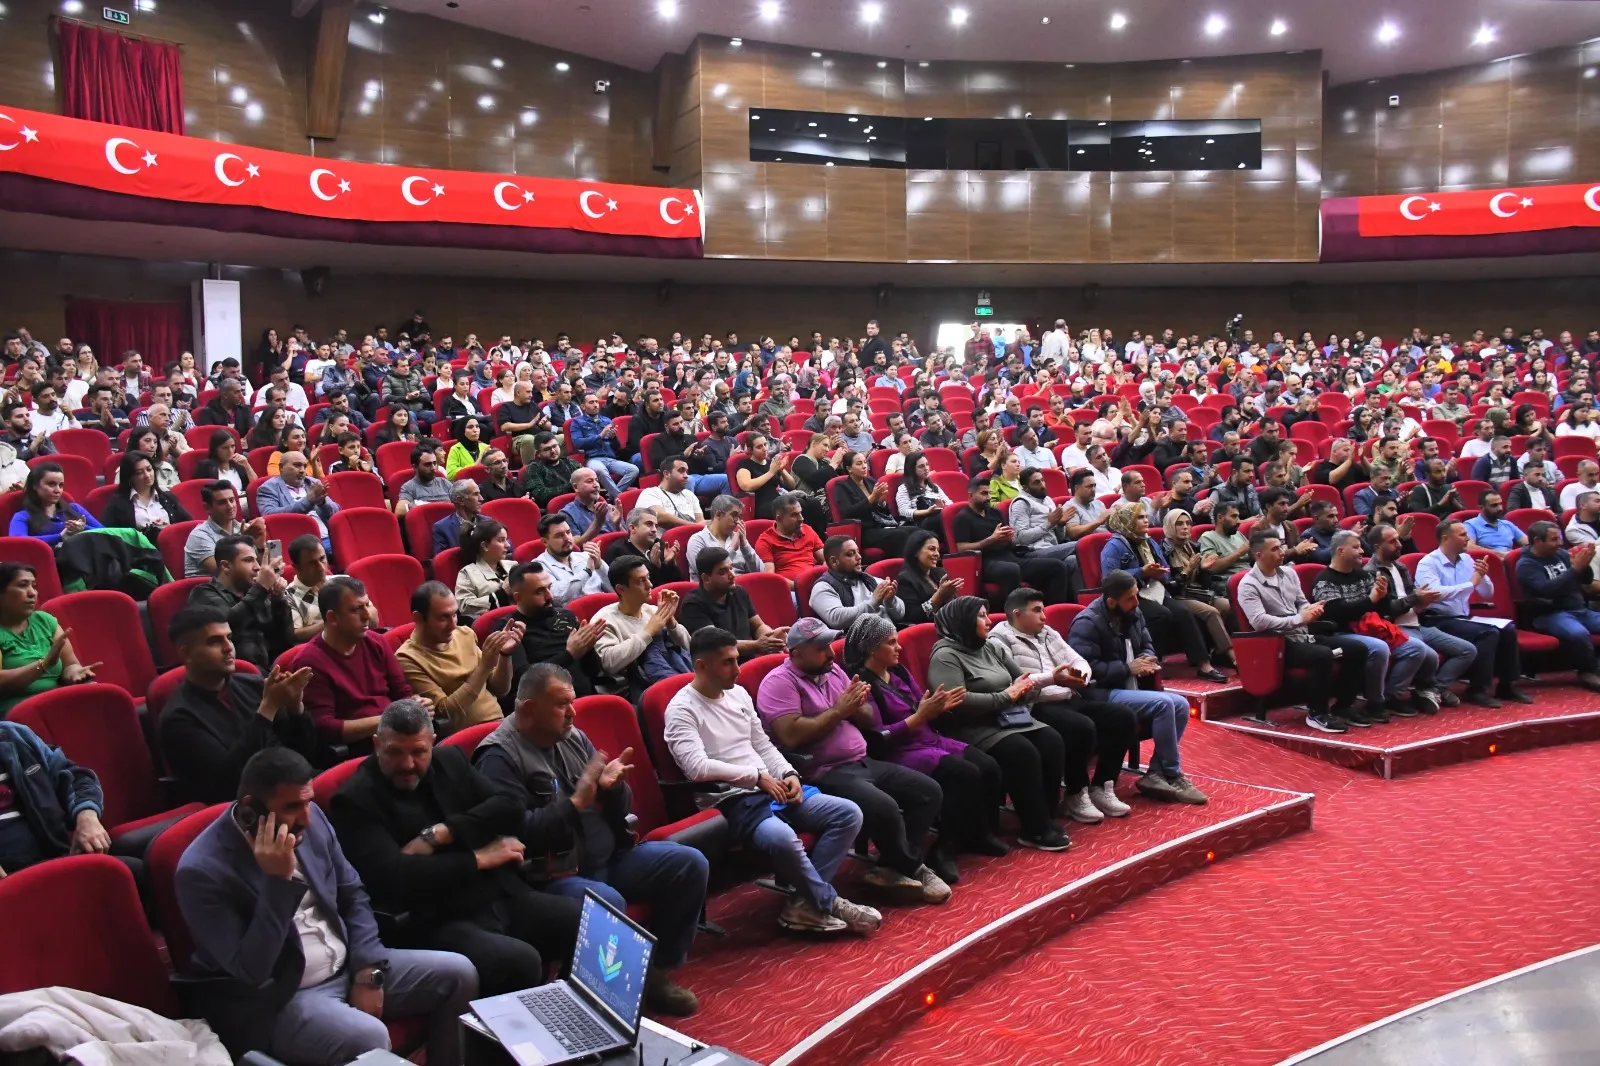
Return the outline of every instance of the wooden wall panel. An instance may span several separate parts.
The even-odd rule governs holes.
[[[1600,179],[1600,45],[1590,42],[1477,65],[1333,87],[1326,96],[1324,196],[1341,196],[1581,182]],[[1398,95],[1400,106],[1389,107],[1390,95]]]
[[[1251,173],[1271,211],[1252,219],[1235,210],[1234,181],[1203,180],[1179,193],[1176,173],[1090,174],[891,171],[904,190],[904,259],[1067,262],[1134,261],[1225,261],[1242,252],[1234,230],[1255,229],[1249,247],[1276,250],[1266,258],[1316,258],[1316,214],[1301,212],[1304,181],[1320,179],[1322,90],[1319,53],[1238,56],[1178,63],[1099,64],[907,62],[872,56],[825,54],[746,40],[737,49],[724,39],[701,38],[699,48],[702,173],[740,174],[751,199],[766,203],[766,227],[757,227],[749,217],[729,218],[738,198],[731,189],[709,190],[717,209],[708,211],[707,251],[711,255],[788,258],[818,242],[796,237],[795,189],[813,187],[795,172],[829,169],[826,216],[819,221],[825,258],[871,261],[888,230],[871,220],[883,205],[881,177],[855,178],[853,169],[749,162],[748,111],[757,106],[908,117],[1007,118],[1039,117],[1093,120],[1260,117],[1269,169]]]

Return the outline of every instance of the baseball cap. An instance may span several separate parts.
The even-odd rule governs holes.
[[[804,644],[830,644],[843,636],[843,632],[829,628],[822,620],[812,617],[804,617],[793,623],[789,629],[786,640],[786,648],[791,651]]]

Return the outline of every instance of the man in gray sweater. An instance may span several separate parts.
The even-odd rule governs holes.
[[[686,961],[705,899],[710,864],[698,850],[670,841],[634,842],[626,821],[632,797],[626,779],[632,748],[611,757],[599,751],[574,722],[574,691],[568,671],[549,663],[536,663],[527,670],[518,686],[515,712],[479,743],[473,757],[477,769],[526,808],[521,837],[544,892],[580,899],[589,890],[622,911],[630,901],[649,904],[649,924],[658,939],[643,993],[650,1010],[685,1017],[699,1009],[695,994],[671,981],[669,973]]]

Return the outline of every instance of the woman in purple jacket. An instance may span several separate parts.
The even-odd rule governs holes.
[[[957,851],[996,856],[1006,855],[1010,848],[997,836],[999,811],[1004,797],[1000,767],[986,752],[935,732],[930,723],[965,699],[965,690],[925,692],[900,661],[901,650],[893,623],[881,615],[863,615],[852,624],[846,636],[844,652],[846,672],[870,685],[874,729],[866,731],[871,755],[931,776],[944,790],[939,839],[926,861],[947,882],[954,883],[958,876],[954,856]]]

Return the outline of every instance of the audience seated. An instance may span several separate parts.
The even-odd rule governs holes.
[[[461,952],[476,967],[481,993],[488,997],[545,983],[547,963],[564,964],[571,958],[581,908],[578,900],[534,890],[518,872],[526,853],[521,838],[528,812],[523,802],[473,768],[461,749],[435,745],[431,713],[417,700],[401,698],[383,710],[374,751],[332,797],[331,819],[350,863],[368,886],[375,909],[407,918],[397,923],[396,943]]]
[[[574,448],[585,455],[587,468],[597,475],[600,487],[607,498],[615,498],[617,494],[631,487],[641,474],[638,465],[619,459],[616,454],[617,432],[610,418],[600,414],[600,399],[597,393],[586,393],[581,403],[581,413],[571,419],[568,429]]]
[[[427,1016],[429,1061],[451,1063],[462,1060],[459,1016],[477,994],[480,982],[469,959],[449,951],[418,951],[384,944],[366,889],[326,817],[313,801],[312,767],[300,753],[277,746],[257,752],[242,767],[235,803],[196,838],[179,861],[175,881],[176,900],[195,947],[186,974],[191,1009],[208,1023],[235,1057],[257,1050],[291,1062],[336,1066],[375,1049],[390,1050],[384,1017]]]
[[[736,638],[722,630],[710,628],[698,631],[690,649],[695,679],[672,696],[665,715],[665,739],[674,760],[687,779],[702,786],[695,794],[699,807],[719,809],[729,824],[731,841],[765,856],[782,882],[794,890],[777,919],[783,928],[809,933],[854,932],[868,936],[882,925],[880,912],[841,897],[831,882],[863,826],[862,810],[849,800],[804,787],[799,774],[767,737],[748,693],[738,683],[739,667]],[[816,840],[808,852],[797,834],[812,833]]]
[[[295,644],[300,644],[310,640],[322,631],[322,617],[318,599],[321,588],[331,575],[327,552],[319,538],[311,534],[303,534],[290,542],[286,550],[289,560],[295,571],[295,579],[288,584],[286,593],[293,620]]]
[[[483,499],[481,490],[476,482],[469,478],[459,478],[449,483],[448,493],[455,510],[433,524],[431,530],[431,543],[433,555],[438,555],[451,548],[459,547],[463,538],[477,520]]]
[[[70,641],[70,632],[62,628],[53,615],[38,608],[37,570],[28,563],[0,561],[0,721],[18,703],[30,696],[51,690],[62,684],[73,684],[93,680],[95,664],[86,666],[79,661]]]
[[[216,546],[222,539],[233,536],[246,536],[253,540],[259,552],[265,552],[266,529],[264,520],[258,517],[246,523],[239,520],[241,491],[228,481],[219,479],[206,483],[201,490],[201,496],[206,508],[206,518],[189,533],[184,545],[185,567],[184,577],[202,577],[215,575],[218,571],[216,559]]]
[[[439,453],[442,443],[434,438],[425,438],[416,444],[411,453],[413,476],[402,485],[394,513],[400,518],[413,506],[421,503],[450,502],[451,483],[443,474]]]
[[[1015,530],[990,503],[990,480],[980,476],[969,480],[967,505],[959,510],[954,519],[955,551],[981,553],[983,579],[1006,588],[1013,588],[1025,582],[1043,590],[1050,602],[1069,602],[1071,595],[1067,567],[1061,559],[1037,554],[1017,544]]]
[[[111,837],[100,819],[105,810],[101,785],[93,770],[74,764],[61,750],[50,746],[25,725],[0,719],[0,878],[47,860],[77,853],[105,853],[112,850]],[[114,854],[133,870],[138,881],[144,879],[142,858]]]
[[[699,587],[680,600],[678,613],[686,630],[692,633],[707,627],[714,627],[733,634],[737,640],[740,662],[783,650],[789,627],[771,627],[760,618],[746,590],[737,584],[732,558],[721,547],[708,547],[700,553],[697,573]]]
[[[611,582],[608,564],[602,559],[598,542],[590,541],[579,546],[572,534],[571,522],[563,511],[541,517],[538,528],[546,550],[537,557],[551,580],[550,592],[556,603],[562,606],[582,596],[611,590]]]
[[[522,640],[522,623],[514,622],[485,639],[481,649],[472,628],[458,624],[457,600],[449,588],[438,581],[427,581],[410,594],[414,629],[395,654],[413,694],[430,702],[433,712],[447,720],[451,730],[503,718],[498,699],[510,693],[513,663],[508,652]]]
[[[102,524],[83,508],[67,498],[65,476],[60,465],[52,460],[34,465],[29,471],[23,488],[21,506],[10,522],[8,533],[14,537],[35,537],[52,546],[87,529],[100,529]]]
[[[773,524],[757,538],[755,550],[764,563],[764,571],[776,573],[793,583],[809,570],[823,562],[823,541],[805,521],[801,493],[786,493],[774,503],[772,511]]]
[[[627,820],[632,800],[626,776],[634,752],[602,753],[574,723],[574,691],[569,672],[558,666],[540,661],[529,668],[518,685],[515,711],[479,744],[472,758],[480,773],[514,797],[525,810],[520,836],[535,885],[541,890],[577,900],[591,890],[622,911],[630,902],[649,905],[649,927],[658,936],[644,990],[647,1009],[685,1017],[699,1009],[695,995],[672,980],[670,973],[687,961],[706,896],[709,862],[698,850],[670,841],[632,842]]]
[[[689,574],[699,574],[697,558],[706,548],[717,547],[728,554],[736,575],[759,572],[765,567],[744,525],[742,506],[737,498],[727,495],[719,495],[711,502],[709,518],[705,526],[690,537],[683,562]]]
[[[192,517],[171,493],[158,485],[156,468],[153,459],[142,452],[131,451],[124,454],[118,468],[118,487],[105,504],[103,526],[110,528],[135,528],[153,544],[163,529],[175,523],[190,521]]]
[[[552,500],[572,491],[573,477],[582,466],[563,453],[560,439],[555,433],[541,432],[535,436],[535,458],[525,465],[519,485],[523,494],[529,496],[543,509],[548,508]]]
[[[594,650],[600,636],[606,629],[606,621],[597,617],[585,624],[554,600],[550,575],[542,562],[534,560],[514,566],[506,582],[516,611],[495,623],[491,632],[506,628],[513,620],[522,624],[521,639],[511,650],[513,684],[519,684],[522,676],[532,664],[542,662],[561,667],[569,672],[577,696],[595,695],[594,679],[601,676],[602,664]]]
[[[827,568],[812,587],[809,606],[810,612],[829,626],[844,632],[856,618],[869,613],[883,614],[895,622],[902,621],[905,607],[897,597],[897,583],[892,579],[881,581],[865,572],[860,548],[852,537],[837,535],[827,539],[823,553]]]
[[[1125,571],[1136,583],[1141,618],[1166,649],[1181,648],[1199,677],[1222,684],[1227,677],[1212,666],[1211,658],[1231,659],[1232,645],[1219,611],[1210,603],[1177,595],[1181,588],[1160,544],[1149,535],[1149,520],[1145,506],[1121,500],[1113,506],[1107,525],[1112,535],[1103,548],[1100,563],[1103,576]]]
[[[264,671],[294,643],[294,623],[287,593],[287,583],[275,567],[261,565],[253,540],[243,536],[226,536],[217,541],[214,551],[217,574],[191,591],[187,604],[193,607],[209,607],[223,612],[231,629],[231,638],[239,657]]]
[[[607,623],[595,646],[608,685],[636,700],[649,685],[674,675],[689,672],[689,632],[677,621],[678,595],[669,589],[661,591],[656,605],[649,602],[653,586],[645,559],[632,554],[620,556],[610,572],[619,601],[601,608],[594,617]]]
[[[189,606],[178,612],[169,625],[169,638],[178,651],[185,678],[168,699],[158,722],[160,753],[184,800],[208,804],[225,802],[236,795],[244,765],[259,751],[280,746],[296,752],[313,764],[322,760],[315,725],[305,710],[302,697],[313,672],[308,666],[290,671],[274,664],[268,676],[235,670],[235,649],[227,613],[213,606]]]
[[[654,511],[641,504],[627,513],[627,536],[613,541],[604,552],[604,558],[608,566],[614,566],[623,555],[633,555],[645,560],[652,585],[664,585],[683,580],[684,574],[679,565],[679,544],[664,541],[659,535],[658,518]]]
[[[1527,549],[1516,563],[1515,579],[1528,600],[1532,628],[1558,639],[1564,659],[1576,664],[1577,682],[1588,690],[1600,692],[1600,675],[1596,671],[1596,651],[1591,635],[1600,635],[1600,613],[1590,608],[1590,600],[1600,594],[1600,582],[1596,582],[1590,567],[1596,557],[1596,544],[1582,543],[1570,552],[1562,547],[1560,529],[1554,523],[1539,521],[1529,528]]]
[[[638,499],[638,506],[653,511],[660,525],[666,529],[674,526],[704,523],[705,519],[696,491],[692,486],[687,460],[679,454],[664,458],[661,465],[661,483],[643,490]]]
[[[393,701],[415,696],[394,654],[380,635],[369,630],[376,615],[362,582],[342,574],[327,580],[319,591],[318,602],[323,618],[323,631],[296,652],[295,665],[312,667],[314,673],[303,698],[324,743],[345,745],[353,751],[368,749],[383,709]]]

